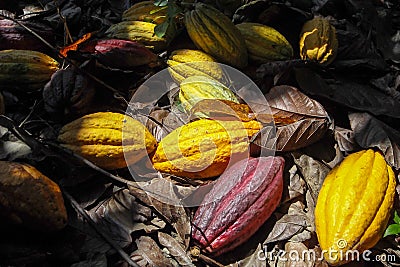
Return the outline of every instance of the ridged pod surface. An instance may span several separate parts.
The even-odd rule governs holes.
[[[328,20],[320,17],[317,17],[309,21],[308,21],[303,25],[300,36],[300,57],[304,60],[309,60],[317,62],[323,65],[329,65],[335,58],[337,53],[338,47],[338,41],[336,35],[336,30],[334,26],[332,26]]]
[[[155,35],[154,29],[157,25],[153,23],[141,21],[123,21],[113,25],[106,31],[106,35],[110,38],[122,39],[134,41],[141,43],[147,47],[156,51],[162,50],[166,48],[168,44],[168,37],[159,37]]]
[[[195,104],[204,99],[211,99],[228,100],[236,103],[240,103],[239,102],[233,92],[227,87],[218,81],[204,76],[192,76],[182,81],[180,85],[180,89],[178,97],[181,103],[183,108],[189,113],[191,109]]]
[[[250,23],[246,22],[236,25],[236,26],[240,31],[245,40],[249,55],[249,59],[259,64],[270,62],[270,61],[287,60],[293,57],[293,49],[292,47],[283,35],[273,28],[267,26],[262,24],[256,23]]]
[[[59,186],[32,166],[13,162],[0,161],[0,214],[14,223],[23,225],[26,227],[43,231],[53,231],[62,229],[67,224],[67,215],[61,191]]]
[[[209,55],[199,50],[183,49],[173,51],[168,60],[167,63],[169,67],[168,69],[172,77],[177,83],[181,83],[185,79],[191,76],[199,76],[197,75],[213,78],[219,81],[223,78],[223,72],[220,66],[217,64],[215,59]]]
[[[52,74],[58,70],[58,62],[45,54],[36,51],[24,50],[2,50],[0,53],[0,87],[20,87],[22,90],[37,89],[41,88],[46,82],[50,80]]]
[[[229,161],[235,162],[247,157],[249,153],[249,138],[260,130],[262,126],[259,122],[255,121],[244,122],[238,121],[220,121],[204,119],[191,122],[176,129],[162,139],[152,159],[154,168],[162,172],[185,177],[202,179],[217,176],[221,174],[229,164]]]
[[[2,19],[0,22],[0,50],[12,49],[25,50],[45,51],[47,48],[43,43],[43,42],[29,32],[24,28],[17,23],[13,21],[6,19]],[[38,22],[18,21],[41,36],[45,40],[53,44],[54,38],[54,34],[52,28],[44,24]]]
[[[122,21],[143,21],[152,23],[159,24],[163,23],[166,19],[167,13],[167,7],[159,7],[154,5],[154,1],[142,1],[144,2],[139,2],[131,6],[130,8],[123,12],[122,17]]]
[[[237,247],[249,239],[271,215],[279,204],[283,190],[283,177],[284,159],[281,157],[260,157],[244,159],[234,164],[219,177],[213,187],[206,195],[196,213],[193,220],[192,237],[204,250],[215,255],[219,255]]]
[[[215,58],[220,62],[225,63],[234,67],[241,68],[245,67],[248,62],[248,57],[246,45],[243,37],[239,31],[228,17],[213,7],[202,3],[196,3],[194,10],[186,12],[184,21],[189,35],[192,40],[199,49],[201,49]]]
[[[353,250],[357,250],[361,253],[367,249],[371,248],[379,241],[383,234],[391,214],[394,201],[396,182],[394,173],[381,154],[370,149],[351,154],[347,157],[327,175],[319,194],[315,211],[315,220],[317,236],[322,250],[333,251],[331,258],[328,254],[324,254],[326,261],[332,265],[340,265],[346,262],[346,251]],[[343,258],[339,257],[342,252]]]
[[[84,116],[64,126],[60,131],[58,138],[61,145],[69,149],[101,167],[110,170],[123,168],[135,163],[156,149],[157,144],[156,140],[143,124],[136,120],[123,114],[108,112],[99,112]]]

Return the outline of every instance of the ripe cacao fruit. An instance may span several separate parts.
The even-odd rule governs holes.
[[[199,50],[181,49],[182,50],[177,50],[172,53],[167,62],[169,67],[168,69],[170,73],[172,78],[179,84],[185,79],[191,76],[204,76],[208,77],[221,81],[223,77],[223,72],[221,68],[218,64],[214,63],[215,59],[207,54]]]
[[[196,3],[194,10],[186,12],[184,22],[186,26],[188,34],[197,47],[214,57],[220,62],[228,64],[234,67],[242,68],[246,66],[248,62],[248,57],[246,45],[243,37],[240,32],[231,21],[228,17],[213,7],[202,3]]]
[[[0,50],[12,49],[23,50],[27,50],[44,51],[48,48],[35,36],[30,33],[24,28],[17,23],[7,19],[2,19],[4,20],[0,20]],[[44,24],[37,22],[21,21],[21,23],[41,36],[45,40],[50,43],[53,43],[54,39],[54,34],[51,28]]]
[[[143,124],[136,120],[128,116],[122,114],[109,112],[99,112],[92,114],[86,115],[64,126],[60,131],[58,138],[61,145],[69,149],[101,167],[110,170],[123,168],[135,163],[156,149],[157,144],[156,140]]]
[[[143,65],[154,63],[158,61],[158,56],[150,51],[150,50],[140,43],[127,40],[113,39],[106,40],[96,40],[87,45],[85,48],[79,51],[94,53],[100,63],[113,68],[127,69],[132,68]]]
[[[209,78],[205,76],[192,76],[182,81],[180,85],[180,89],[178,97],[181,103],[183,108],[189,113],[193,106],[200,101],[204,99],[211,99],[228,100],[236,103],[240,103],[239,102],[231,90],[221,83],[216,80]]]
[[[283,177],[284,159],[281,157],[262,157],[258,158],[243,159],[232,166],[218,178],[215,184],[205,197],[197,211],[194,217],[192,231],[192,238],[200,244],[201,248],[212,254],[218,255],[231,250],[237,247],[249,239],[271,215],[278,205],[282,196],[283,188]]]
[[[303,60],[309,60],[317,62],[323,65],[329,65],[335,58],[337,53],[338,47],[338,40],[337,40],[335,27],[330,24],[328,20],[320,17],[317,17],[309,21],[308,21],[303,25],[300,36],[300,55]]]
[[[220,175],[230,163],[233,163],[249,156],[249,138],[260,130],[262,126],[259,122],[255,121],[244,122],[238,121],[219,121],[213,120],[201,119],[179,127],[162,139],[152,159],[154,168],[162,172],[190,178],[208,178]]]
[[[319,194],[315,211],[315,218],[316,230],[321,249],[328,252],[323,255],[330,265],[340,265],[352,259],[346,257],[346,252],[356,250],[360,253],[374,246],[382,236],[391,215],[394,200],[396,181],[394,173],[381,154],[370,149],[351,154],[344,159],[342,163],[329,172],[325,179]]]
[[[164,37],[159,37],[155,35],[154,29],[157,25],[153,23],[140,21],[123,21],[113,25],[106,31],[107,36],[110,38],[122,39],[134,41],[141,43],[147,47],[156,51],[162,50],[166,48],[168,44],[170,39],[168,34]]]
[[[84,76],[78,73],[72,68],[58,70],[58,71],[53,74],[50,81],[44,86],[43,95],[44,106],[47,112],[63,117],[63,115],[82,115],[90,108],[90,104],[94,98],[95,92],[93,84]]]
[[[270,62],[270,61],[287,60],[293,57],[293,50],[291,46],[284,36],[274,29],[265,25],[257,23],[249,23],[245,22],[237,25],[236,26],[240,31],[245,40],[248,51],[249,59],[259,64]]]
[[[144,2],[139,2],[135,4],[125,11],[123,12],[122,17],[122,21],[142,21],[154,23],[159,24],[163,23],[166,19],[167,13],[167,8],[163,7],[155,6],[153,1],[142,1]]]
[[[20,224],[30,228],[45,231],[61,230],[66,224],[67,220],[67,215],[62,195],[60,189],[57,184],[44,175],[35,168],[30,165],[4,161],[0,161],[0,214],[15,224]]]
[[[0,53],[0,87],[18,87],[26,90],[32,89],[32,90],[41,88],[46,82],[50,80],[51,75],[58,69],[58,62],[52,58],[42,53],[28,50],[2,50]]]

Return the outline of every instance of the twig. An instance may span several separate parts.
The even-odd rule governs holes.
[[[205,262],[214,266],[221,267],[225,267],[225,266],[218,262],[213,259],[210,258],[202,254],[199,255],[199,259],[200,259]]]
[[[68,199],[72,206],[78,213],[82,215],[84,219],[88,222],[101,237],[109,243],[126,262],[131,266],[136,267],[140,267],[139,265],[132,260],[129,256],[119,245],[115,243],[111,237],[106,233],[101,231],[101,230],[88,214],[85,209],[84,210],[71,195],[64,189],[63,188],[63,193],[67,199]]]

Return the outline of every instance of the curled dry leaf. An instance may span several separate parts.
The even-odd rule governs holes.
[[[302,243],[298,242],[289,242],[285,244],[285,253],[287,261],[286,267],[301,267],[303,266],[328,267],[328,265],[325,261],[321,260],[321,252],[319,248],[314,248],[310,249]]]
[[[336,126],[335,125],[334,131],[334,135],[335,139],[338,144],[340,151],[349,152],[355,151],[358,147],[358,146],[355,140],[354,131]]]
[[[130,193],[149,206],[154,207],[155,210],[162,215],[167,222],[172,225],[184,243],[185,248],[189,247],[190,229],[190,220],[180,200],[175,193],[173,184],[167,180],[162,178],[155,178],[148,182],[138,182],[136,186],[129,185],[129,189]]]
[[[274,148],[279,151],[289,151],[298,149],[309,145],[319,140],[328,128],[328,115],[321,104],[305,95],[295,88],[290,86],[277,86],[272,88],[266,96],[272,112],[275,121],[279,122],[275,133],[273,127],[267,126],[262,129],[260,134],[256,138],[254,143],[263,147]]]
[[[400,132],[384,123],[367,113],[353,113],[349,115],[350,124],[354,132],[355,141],[363,148],[367,148],[376,147],[380,149],[384,154],[386,160],[390,165],[396,169],[400,169]]]
[[[96,207],[89,211],[89,214],[93,220],[95,222],[105,231],[109,233],[116,243],[118,243],[122,248],[128,246],[132,241],[131,233],[137,231],[144,230],[148,232],[159,230],[161,227],[154,224],[148,224],[154,217],[151,209],[138,203],[135,198],[130,194],[128,189],[123,189],[115,193],[107,200],[97,207]]]
[[[187,255],[184,244],[177,241],[177,239],[167,234],[162,232],[158,232],[158,238],[161,245],[167,248],[171,256],[176,260],[180,267],[181,266],[188,266],[193,267],[195,266],[189,256]]]
[[[147,236],[142,236],[135,241],[135,242],[138,249],[130,255],[131,259],[137,263],[141,267],[151,267],[155,266],[160,267],[174,267],[165,256],[162,251],[157,244],[153,239]]]

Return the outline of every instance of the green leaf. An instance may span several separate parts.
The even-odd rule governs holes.
[[[400,225],[400,218],[397,212],[398,211],[395,211],[395,215],[393,221],[394,219],[394,222]]]
[[[180,8],[180,7],[173,3],[170,3],[168,6],[168,16],[169,18],[173,18],[182,12],[184,11]]]
[[[159,6],[161,7],[169,5],[168,4],[168,0],[155,0],[154,3],[154,5]]]
[[[164,37],[167,31],[169,24],[169,20],[167,20],[162,23],[158,25],[154,28],[154,31],[156,36],[161,38]]]
[[[392,224],[388,226],[384,234],[384,237],[391,235],[395,235],[400,234],[400,225],[398,224]]]

